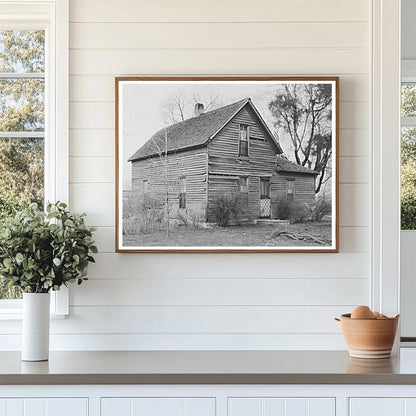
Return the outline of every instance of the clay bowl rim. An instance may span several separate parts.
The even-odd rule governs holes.
[[[398,320],[400,316],[400,314],[393,315],[380,318],[351,318],[351,313],[341,314],[341,319],[351,320],[356,321],[379,321],[394,320]]]

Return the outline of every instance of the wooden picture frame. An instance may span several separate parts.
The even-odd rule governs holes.
[[[117,77],[115,81],[116,127],[116,252],[339,252],[338,226],[338,183],[339,77]]]

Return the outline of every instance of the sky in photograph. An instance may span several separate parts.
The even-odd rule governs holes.
[[[188,118],[193,116],[195,97],[198,97],[198,101],[205,103],[212,97],[216,97],[215,109],[246,98],[250,98],[268,125],[272,132],[277,132],[268,105],[276,92],[283,83],[271,82],[246,81],[237,83],[199,82],[175,82],[160,81],[153,83],[148,81],[140,82],[124,82],[120,85],[120,104],[119,113],[121,130],[120,139],[121,146],[120,162],[122,166],[122,179],[123,189],[131,189],[131,162],[127,161],[156,131],[173,124],[167,116],[166,108],[173,97],[182,96],[185,103],[185,112]],[[281,146],[291,159],[291,150],[288,138],[279,131],[279,139]]]

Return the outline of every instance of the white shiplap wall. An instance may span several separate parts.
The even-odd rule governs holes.
[[[178,0],[174,2],[139,0],[70,0],[70,205],[73,210],[88,212],[88,222],[98,227],[97,238],[100,251],[96,265],[90,269],[90,281],[71,291],[69,319],[52,322],[52,349],[183,349],[194,348],[225,349],[234,348],[263,349],[344,348],[344,342],[333,317],[350,310],[356,305],[369,303],[370,168],[369,99],[370,71],[370,0],[318,0],[206,1]],[[124,75],[148,75],[317,75],[340,76],[340,254],[114,254],[114,77]],[[10,325],[9,332],[18,336],[19,325]]]

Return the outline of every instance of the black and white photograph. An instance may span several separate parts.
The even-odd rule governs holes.
[[[276,77],[182,78],[126,77],[116,79],[116,213],[116,249],[120,252],[176,251],[241,252],[307,251],[334,252],[338,250],[337,186],[338,78],[288,78]]]

